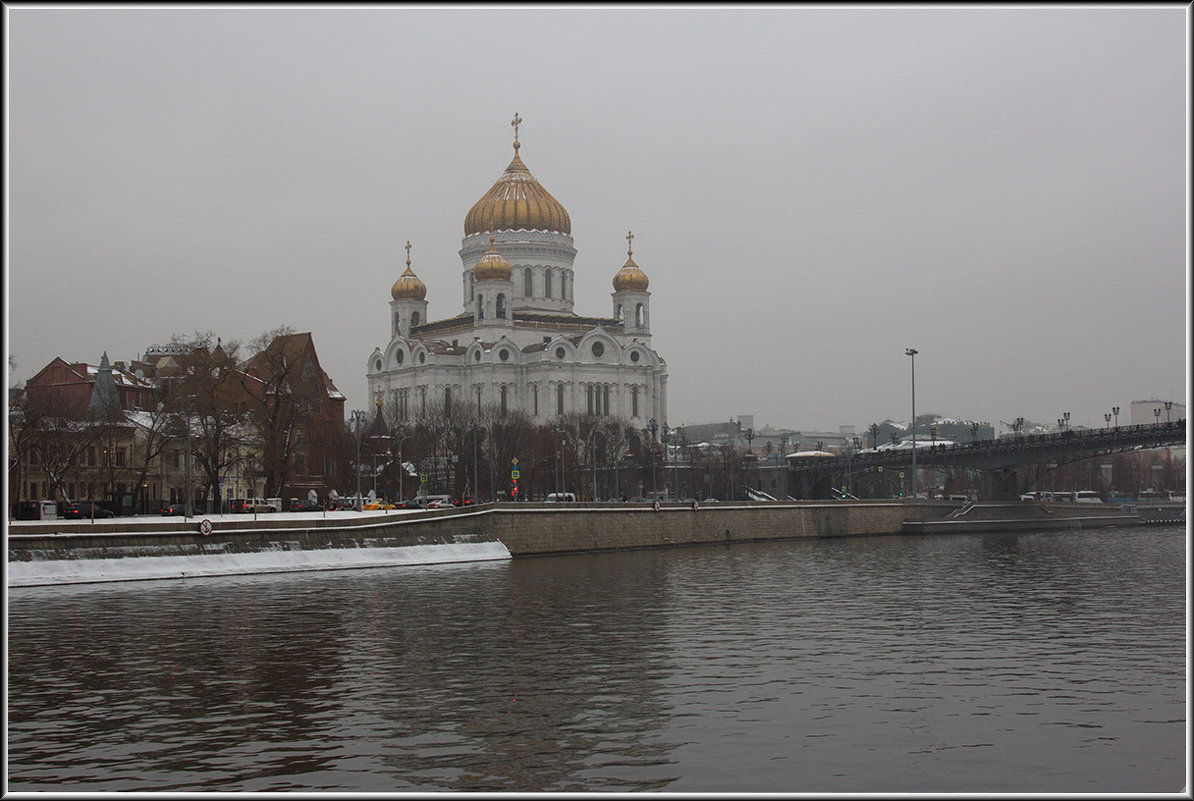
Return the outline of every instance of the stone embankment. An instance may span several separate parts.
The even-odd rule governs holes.
[[[494,541],[502,543],[513,557],[568,553],[792,539],[1001,530],[1065,529],[1142,523],[1140,515],[1083,504],[965,504],[938,502],[859,501],[833,502],[682,504],[490,504],[459,509],[306,517],[284,513],[249,519],[214,519],[209,535],[200,533],[199,519],[135,518],[101,521],[42,521],[9,526],[7,555],[10,562],[55,559],[86,559],[325,550],[344,548],[381,548]]]

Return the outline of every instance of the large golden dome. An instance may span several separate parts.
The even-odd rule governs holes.
[[[478,281],[494,280],[503,281],[510,281],[512,273],[512,266],[509,261],[502,256],[495,246],[495,239],[491,234],[490,239],[490,248],[473,267],[474,278]]]
[[[412,272],[410,257],[410,242],[406,244],[407,253],[406,270],[392,286],[391,293],[394,300],[424,300],[426,295],[426,285]]]
[[[632,250],[628,245],[628,258],[626,264],[614,275],[613,285],[616,292],[645,292],[649,284],[648,277],[634,261],[632,257]],[[627,238],[629,242],[633,238],[633,234],[628,232]]]
[[[522,121],[515,115],[514,157],[503,174],[491,188],[470,210],[466,216],[464,226],[466,236],[477,233],[520,229],[558,232],[570,235],[571,227],[570,218],[566,210],[533,176],[518,155],[517,122]]]

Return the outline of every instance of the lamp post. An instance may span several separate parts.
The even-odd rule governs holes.
[[[1155,407],[1154,410],[1155,423],[1159,426],[1159,419],[1161,408],[1159,407]]]
[[[1109,412],[1104,414],[1105,424],[1105,428],[1110,426],[1112,416]]]
[[[403,499],[403,484],[405,469],[402,456],[405,442],[412,435],[405,435],[400,438],[400,442],[398,450],[399,474],[399,488],[398,505],[401,506]]]
[[[1067,432],[1070,428],[1070,412],[1069,411],[1063,413],[1064,424],[1064,428]]]
[[[656,459],[654,446],[656,439],[656,433],[658,429],[658,424],[654,418],[650,418],[648,422],[648,429],[650,433],[650,443],[652,459],[652,493],[653,499],[656,499],[656,490],[655,459]]]
[[[912,406],[912,419],[911,423],[912,431],[912,497],[914,501],[917,496],[916,440],[915,390],[915,355],[919,352],[915,349],[907,347],[905,352],[911,359],[911,384]]]
[[[361,478],[360,450],[360,441],[361,425],[365,415],[364,410],[354,410],[351,414],[352,419],[356,425],[356,463],[355,467],[356,477],[356,497],[354,503],[354,509],[357,511],[362,511],[361,492],[360,482]]]
[[[671,438],[668,425],[665,419],[662,426],[661,440],[664,447],[663,453],[665,466],[665,492],[668,488],[668,484],[667,477],[670,472],[674,478],[674,470],[670,470],[669,459],[669,443]],[[678,496],[678,489],[673,489],[674,493]]]
[[[1117,429],[1118,427],[1118,414],[1121,407],[1113,406],[1112,411],[1115,420],[1114,424]]]
[[[1171,410],[1173,405],[1173,401],[1165,401],[1164,405],[1166,412],[1167,424],[1171,422]]]

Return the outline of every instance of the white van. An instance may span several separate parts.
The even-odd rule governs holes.
[[[552,493],[547,496],[546,502],[553,503],[573,503],[577,501],[577,499],[574,493],[565,492],[563,493]]]

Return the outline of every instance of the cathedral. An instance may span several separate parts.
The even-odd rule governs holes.
[[[666,363],[651,346],[649,281],[645,272],[633,261],[632,234],[627,233],[627,261],[612,275],[611,316],[579,316],[573,308],[575,250],[568,211],[533,176],[519,155],[519,116],[514,115],[514,156],[502,175],[465,215],[461,250],[463,310],[456,316],[430,321],[426,287],[413,270],[407,242],[406,268],[391,287],[389,344],[368,356],[367,377],[371,397],[384,404],[392,423],[408,422],[435,407],[456,408],[462,404],[505,411],[520,410],[540,425],[568,412],[623,418],[640,431],[666,419]]]

